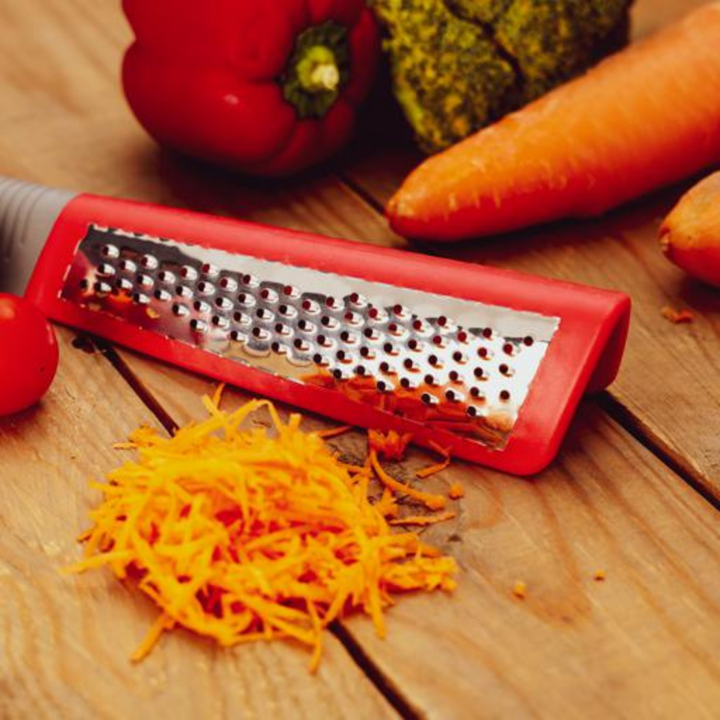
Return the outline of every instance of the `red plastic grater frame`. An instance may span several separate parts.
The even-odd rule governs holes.
[[[57,321],[96,334],[159,359],[350,424],[413,433],[415,441],[426,446],[430,440],[449,445],[454,455],[515,474],[530,475],[544,468],[555,455],[583,392],[600,390],[612,382],[618,371],[629,325],[630,299],[623,294],[436,258],[150,205],[82,194],[69,202],[58,218],[40,256],[25,295]],[[561,322],[536,375],[505,448],[499,451],[454,436],[352,401],[331,390],[299,384],[168,339],[115,318],[93,312],[59,297],[64,278],[90,222],[168,237],[181,242],[408,288],[558,317]]]

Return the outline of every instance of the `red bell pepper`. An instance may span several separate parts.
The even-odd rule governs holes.
[[[123,7],[137,38],[124,57],[123,80],[126,96],[139,121],[158,142],[195,156],[240,169],[251,174],[274,176],[295,173],[329,157],[345,143],[352,131],[357,109],[372,86],[380,52],[379,31],[364,0],[124,0]]]

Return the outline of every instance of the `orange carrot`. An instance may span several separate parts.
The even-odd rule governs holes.
[[[685,194],[663,223],[660,230],[660,241],[663,251],[669,259],[688,273],[711,284],[720,286],[720,172],[716,172],[700,182]]]
[[[652,190],[691,175],[720,160],[720,1],[701,7],[673,25],[611,57],[580,78],[561,87],[528,106],[427,161],[411,174],[389,205],[388,214],[394,229],[404,235],[448,241],[500,232],[568,216],[595,216]]]

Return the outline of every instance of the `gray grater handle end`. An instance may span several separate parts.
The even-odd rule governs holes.
[[[0,292],[9,293],[22,296],[25,292],[41,252],[50,233],[58,218],[68,203],[77,193],[49,188],[0,176]]]

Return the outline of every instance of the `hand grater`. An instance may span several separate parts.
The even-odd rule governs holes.
[[[523,476],[539,471],[553,458],[583,391],[604,389],[616,376],[627,336],[631,303],[626,295],[501,270],[135,202],[60,191],[7,179],[0,181],[0,290],[26,296],[55,320],[185,368],[350,424],[411,433],[418,444],[448,446],[452,455]]]

